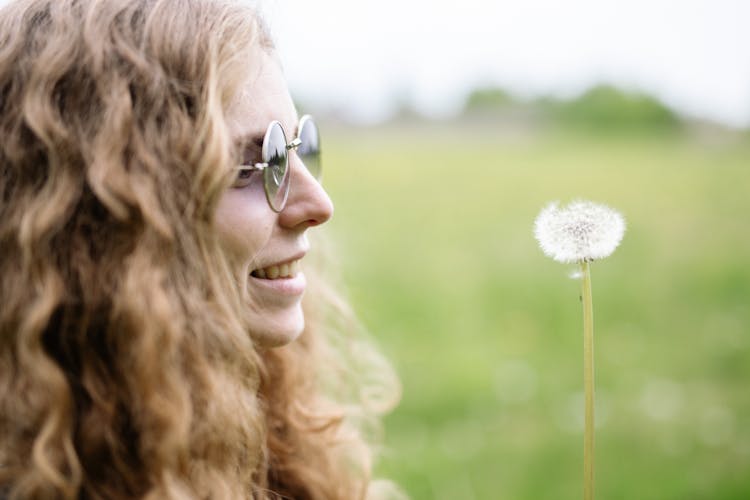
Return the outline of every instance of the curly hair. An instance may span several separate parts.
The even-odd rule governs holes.
[[[234,153],[224,115],[248,75],[258,48],[274,49],[255,11],[227,0],[18,0],[0,10],[0,408],[0,489],[13,498],[155,498],[357,499],[382,491],[370,477],[373,448],[367,441],[377,429],[377,416],[396,402],[398,388],[389,367],[363,337],[345,303],[313,275],[304,305],[307,326],[299,339],[286,347],[264,350],[254,344],[245,320],[239,285],[215,232],[214,215],[219,197],[230,184]]]

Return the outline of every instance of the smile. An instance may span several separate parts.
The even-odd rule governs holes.
[[[288,262],[259,269],[253,270],[250,275],[256,278],[271,280],[293,278],[300,272],[300,259],[296,259]]]

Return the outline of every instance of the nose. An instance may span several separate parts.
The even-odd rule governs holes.
[[[332,202],[320,183],[312,175],[303,164],[297,153],[292,150],[289,158],[290,166],[290,191],[286,205],[279,215],[279,223],[283,226],[289,228],[305,228],[323,224],[332,217],[334,209]]]

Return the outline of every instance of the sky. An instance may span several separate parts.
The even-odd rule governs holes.
[[[333,110],[354,121],[375,122],[388,118],[402,101],[428,116],[447,117],[461,109],[467,94],[476,87],[499,86],[525,99],[545,95],[571,98],[597,83],[613,83],[623,88],[648,92],[683,114],[740,127],[750,126],[750,0],[270,0],[239,0],[259,7],[273,33],[294,98],[311,108]]]
[[[389,117],[399,101],[408,101],[421,112],[434,117],[446,117],[460,110],[468,91],[479,86],[500,86],[523,98],[547,95],[571,98],[597,83],[613,83],[625,89],[647,91],[686,116],[708,119],[734,126],[750,126],[750,0],[461,0],[449,2],[437,0],[257,0],[275,39],[293,95],[301,102],[323,109],[334,109],[353,120],[372,123]]]

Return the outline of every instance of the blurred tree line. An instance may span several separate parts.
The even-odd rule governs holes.
[[[683,127],[684,121],[679,115],[653,96],[643,93],[624,90],[608,84],[600,84],[589,89],[577,97],[570,99],[543,97],[531,100],[520,100],[501,88],[491,87],[475,89],[467,97],[462,115],[467,116],[493,116],[497,117],[526,115],[535,121],[545,121],[561,125],[578,127],[600,131],[678,131]]]

